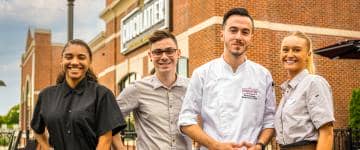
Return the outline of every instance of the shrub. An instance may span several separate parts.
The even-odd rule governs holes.
[[[350,126],[351,128],[355,128],[360,129],[360,89],[354,89],[352,93],[352,96],[350,104],[350,117],[349,122],[350,120]]]

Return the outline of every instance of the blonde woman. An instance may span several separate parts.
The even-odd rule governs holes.
[[[315,68],[313,62],[313,56],[311,39],[308,36],[301,32],[295,32],[284,38],[282,42],[280,54],[280,59],[284,68],[287,72],[287,80],[281,85],[282,93],[282,98],[275,116],[276,141],[280,144],[280,150],[328,150],[332,149],[333,135],[333,126],[334,118],[332,93],[328,82],[322,77],[318,75],[315,75]]]

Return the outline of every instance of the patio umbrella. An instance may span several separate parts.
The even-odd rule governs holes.
[[[349,40],[345,41],[338,43],[322,48],[315,50],[314,49],[314,53],[322,56],[327,57],[331,59],[360,59],[360,40]]]

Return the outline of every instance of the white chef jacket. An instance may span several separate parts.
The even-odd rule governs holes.
[[[247,60],[237,68],[235,74],[230,65],[226,63],[222,57],[205,64],[198,68],[194,71],[184,99],[178,122],[178,126],[197,124],[197,115],[201,115],[203,122],[203,131],[216,140],[224,142],[236,142],[245,141],[255,143],[262,129],[267,128],[274,128],[275,100],[275,94],[273,88],[273,81],[270,72],[262,66],[252,61]]]

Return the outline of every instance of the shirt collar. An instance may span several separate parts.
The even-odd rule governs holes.
[[[156,89],[161,87],[169,89],[155,76],[157,75],[152,75],[151,84],[153,85],[153,89]],[[176,77],[177,75],[175,83],[170,87],[168,88],[170,89],[177,86],[181,87],[185,87],[186,85],[185,81],[183,80],[185,79],[179,76],[177,74]]]
[[[288,87],[293,88],[295,88],[309,73],[307,69],[305,69],[303,70],[292,79],[287,81],[281,85],[281,89],[284,90]]]
[[[65,79],[64,80],[61,84],[62,90],[65,97],[70,94],[73,93],[77,93],[75,94],[81,95],[84,91],[85,87],[86,88],[87,79],[85,76],[76,86],[75,88],[71,88],[67,83]]]
[[[229,71],[233,73],[234,73],[231,66],[226,62],[223,55],[221,55],[221,59],[220,59],[224,66],[224,68],[225,68]],[[245,61],[237,67],[235,74],[239,72],[239,70],[243,69],[241,68],[245,68],[245,67],[248,62],[247,57],[245,57]]]

